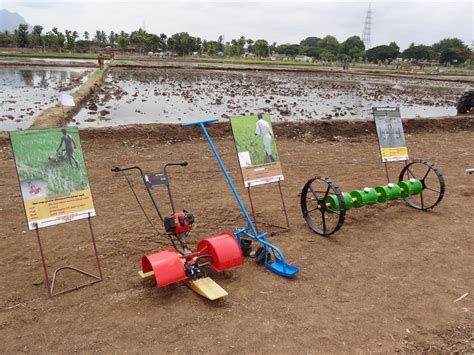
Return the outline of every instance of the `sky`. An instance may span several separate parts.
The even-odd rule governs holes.
[[[366,14],[370,4],[372,12],[371,47],[395,41],[403,50],[412,43],[430,45],[446,37],[458,37],[470,46],[473,40],[474,26],[474,8],[472,0],[437,1],[416,0],[406,1],[388,0],[362,1],[358,0],[344,1],[315,0],[311,1],[272,0],[252,1],[238,1],[222,0],[218,1],[188,0],[163,1],[79,0],[48,1],[44,0],[0,0],[0,7],[21,14],[30,25],[41,24],[47,31],[55,27],[62,31],[66,29],[75,30],[82,36],[84,31],[94,32],[98,29],[108,33],[112,30],[118,32],[122,30],[129,32],[142,28],[149,32],[171,34],[178,32],[184,32],[209,40],[215,40],[222,34],[225,42],[243,35],[254,40],[265,39],[270,43],[297,43],[309,36],[323,37],[329,34],[334,36],[341,42],[353,35],[362,36]]]

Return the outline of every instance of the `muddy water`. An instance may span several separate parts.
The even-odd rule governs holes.
[[[465,88],[466,84],[415,79],[368,77],[347,74],[327,73],[302,73],[169,69],[136,69],[114,68],[107,76],[101,93],[91,99],[75,118],[75,124],[88,127],[101,126],[110,126],[134,123],[173,123],[193,121],[199,119],[261,113],[269,113],[274,121],[350,118],[371,118],[371,106],[400,106],[403,117],[435,117],[455,114],[455,102]]]
[[[88,77],[91,73],[93,69],[73,68],[58,68],[0,67],[0,130],[4,130],[8,131],[28,128],[31,124],[34,118],[43,110],[58,103],[60,93],[70,93],[77,89]]]
[[[65,66],[75,64],[96,64],[98,59],[92,59],[70,58],[53,58],[21,57],[4,57],[0,56],[0,61],[3,62],[14,62],[14,63],[18,62],[22,63],[27,62],[33,62],[31,63],[38,62],[59,63]]]

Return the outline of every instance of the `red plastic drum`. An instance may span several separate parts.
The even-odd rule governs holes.
[[[154,270],[154,274],[158,287],[163,287],[167,285],[181,281],[186,279],[184,267],[178,253],[173,249],[170,249],[142,257],[142,268],[143,274]]]
[[[201,255],[206,254],[211,255],[214,260],[212,267],[215,270],[219,272],[228,269],[242,265],[244,259],[242,251],[235,237],[228,233],[224,233],[217,236],[204,239],[199,242],[197,250],[199,250]]]

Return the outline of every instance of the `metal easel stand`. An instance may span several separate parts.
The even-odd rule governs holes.
[[[55,270],[52,278],[50,282],[41,242],[38,225],[35,223],[35,227],[39,247],[44,271],[46,284],[48,291],[49,297],[53,297],[58,295],[67,293],[102,281],[103,277],[98,256],[94,233],[91,222],[91,217],[89,212],[88,220],[89,228],[90,232],[95,255],[97,268],[100,276],[95,275],[71,266],[67,266],[61,267]],[[58,292],[54,293],[54,288],[57,275],[61,270],[72,270],[89,277],[93,279],[92,281]]]
[[[250,203],[252,213],[252,217],[255,227],[258,232],[258,223],[262,224],[268,227],[273,227],[279,229],[271,232],[270,236],[276,235],[276,234],[288,232],[290,229],[289,221],[285,203],[281,187],[281,179],[279,179],[277,183],[282,204],[282,208],[285,216],[286,226],[282,226],[280,225],[257,221],[252,198],[251,193],[251,186],[247,186],[247,191]]]
[[[390,175],[389,173],[387,161],[384,162],[384,163],[386,175],[387,181],[387,183],[391,183],[390,179]],[[409,159],[404,159],[406,160],[403,160],[405,166],[407,166],[408,165],[410,161]],[[407,175],[409,179],[410,178],[408,169],[407,171]]]

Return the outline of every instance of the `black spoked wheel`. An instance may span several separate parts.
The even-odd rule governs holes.
[[[338,186],[327,177],[318,177],[308,180],[302,190],[300,204],[304,219],[310,228],[319,235],[327,237],[336,232],[341,228],[344,222],[346,209],[342,193]]]
[[[410,179],[412,178],[420,180],[422,184],[422,189],[420,193],[416,195],[412,195],[404,198],[405,202],[412,207],[421,210],[428,210],[433,208],[440,203],[443,198],[445,191],[445,181],[443,175],[439,169],[433,164],[423,160],[416,160],[411,162],[403,168],[399,176],[399,181]]]
[[[460,114],[468,113],[470,111],[474,104],[474,90],[470,90],[470,91],[465,92],[460,98],[457,104],[457,113]]]

